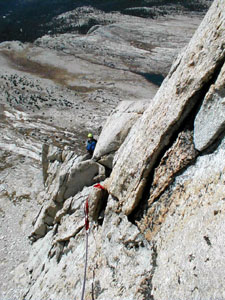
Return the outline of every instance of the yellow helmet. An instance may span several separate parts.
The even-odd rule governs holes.
[[[88,135],[88,138],[92,138],[93,136],[92,132],[91,134],[90,132]]]

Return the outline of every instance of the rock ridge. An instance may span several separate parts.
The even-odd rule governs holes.
[[[16,298],[33,300],[48,299],[56,300],[80,298],[82,286],[85,251],[84,204],[88,198],[90,222],[88,264],[85,297],[89,299],[109,300],[184,299],[223,299],[225,295],[224,283],[225,215],[224,203],[225,197],[225,167],[224,160],[225,150],[224,127],[225,71],[224,67],[225,57],[225,4],[223,0],[215,0],[189,44],[178,57],[154,98],[139,97],[139,101],[123,101],[111,114],[102,129],[93,157],[77,154],[74,150],[62,148],[47,144],[42,147],[42,170],[45,189],[38,194],[37,201],[42,207],[34,219],[32,232],[30,238],[33,244],[29,259],[15,270],[15,277],[18,283],[23,286],[23,292]],[[48,42],[53,46],[56,40],[60,41],[61,36],[51,40],[47,36],[37,41],[42,43],[42,49],[48,49]],[[100,27],[89,34],[94,39],[101,31]],[[108,33],[112,33],[116,26],[109,27]],[[25,115],[21,114],[25,122]]]
[[[120,149],[114,163],[114,167],[111,176],[112,183],[109,191],[122,203],[128,198],[129,202],[124,204],[124,211],[128,216],[140,200],[146,180],[157,157],[162,150],[168,143],[170,138],[174,131],[178,129],[180,125],[194,106],[199,99],[199,92],[210,79],[217,66],[224,60],[223,38],[217,38],[224,35],[224,20],[221,12],[221,3],[217,4],[215,1],[210,10],[215,13],[208,13],[190,42],[183,57],[179,58],[176,64],[176,70],[169,73],[168,77],[164,81],[160,89],[153,100],[151,105],[131,130],[127,138]],[[145,131],[151,131],[151,136],[146,144]],[[218,22],[218,29],[209,28],[213,22]],[[180,73],[180,80],[173,84],[173,78]],[[193,65],[196,71],[200,76],[196,79],[193,71]],[[127,166],[132,165],[132,169]],[[162,109],[158,109],[161,105]],[[123,172],[123,176],[119,175]],[[210,48],[207,47],[210,43]]]
[[[48,164],[45,168],[47,190],[46,199],[57,199],[54,195],[60,194],[57,210],[50,221],[48,213],[44,213],[44,222],[40,214],[37,220],[45,224],[52,223],[33,245],[32,256],[27,264],[27,289],[21,299],[50,298],[55,300],[63,298],[73,299],[80,296],[85,247],[84,236],[83,205],[88,196],[90,204],[91,230],[89,236],[89,259],[86,294],[91,299],[130,299],[223,299],[225,292],[223,287],[224,261],[224,184],[225,167],[223,158],[225,153],[223,105],[224,99],[224,63],[225,55],[224,42],[225,8],[223,0],[216,0],[184,52],[180,55],[154,98],[148,102],[142,101],[138,103],[123,102],[108,119],[102,131],[93,159],[82,161],[86,158],[74,156],[73,152],[59,154],[55,149],[48,149]],[[82,168],[83,162],[90,166],[100,163],[111,171],[97,180],[106,191],[97,190],[91,182],[78,190],[74,190],[66,196],[64,187],[70,183],[70,175]],[[54,208],[49,200],[46,212]],[[117,119],[120,125],[113,129]],[[203,136],[199,133],[203,127],[205,131]],[[214,149],[208,154],[206,150],[211,149],[214,144]],[[218,114],[218,118],[213,123],[213,117]],[[216,267],[217,272],[210,276]],[[67,177],[62,180],[62,173]]]

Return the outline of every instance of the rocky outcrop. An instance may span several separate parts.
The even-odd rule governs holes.
[[[36,46],[47,49],[53,49],[63,53],[72,55],[78,58],[84,59],[95,64],[104,66],[113,69],[128,71],[142,76],[150,82],[160,85],[163,78],[168,74],[171,64],[176,57],[178,53],[187,43],[193,34],[195,29],[199,23],[199,18],[195,17],[182,16],[176,16],[169,20],[169,27],[168,20],[164,19],[156,20],[125,16],[118,14],[113,14],[111,18],[112,23],[104,25],[93,26],[86,35],[67,33],[53,36],[49,35],[45,35],[35,41]],[[159,82],[155,79],[154,75],[161,75]],[[67,20],[65,15],[61,17]]]
[[[153,98],[161,82],[168,72],[174,58],[180,49],[186,45],[200,21],[203,15],[176,15],[155,19],[145,19],[135,16],[131,17],[118,12],[104,13],[89,7],[61,15],[57,20],[59,26],[57,30],[67,30],[73,19],[73,29],[65,34],[52,35],[42,23],[39,33],[35,32],[36,37],[43,29],[48,35],[41,38],[34,43],[24,43],[17,41],[1,43],[0,48],[0,142],[0,196],[2,215],[0,226],[3,230],[0,249],[4,249],[2,256],[5,263],[0,278],[0,299],[18,299],[20,287],[19,281],[22,275],[20,273],[14,284],[12,269],[27,258],[28,241],[21,242],[19,248],[14,242],[20,229],[20,236],[25,239],[31,231],[29,225],[24,232],[24,224],[32,224],[32,220],[42,205],[43,207],[33,229],[37,234],[34,239],[47,234],[52,231],[57,213],[68,203],[62,190],[63,202],[49,202],[61,183],[57,179],[62,165],[67,155],[63,149],[67,149],[81,157],[85,151],[85,140],[88,132],[92,131],[97,137],[100,133],[101,128],[106,119],[121,101],[136,101]],[[100,193],[96,197],[94,218],[98,224],[104,221],[105,196]],[[17,23],[19,15],[13,26],[13,40],[20,39],[22,35],[29,39],[28,35],[21,23]],[[53,162],[54,158],[48,159],[42,150],[43,143],[47,153],[51,144],[53,157],[56,146],[59,157]],[[112,157],[101,157],[101,164],[112,167]],[[52,12],[58,6],[56,2],[49,1],[47,6]],[[72,31],[80,24],[86,35]],[[0,20],[8,24],[12,14]],[[92,162],[92,171],[100,166]],[[43,163],[43,178],[41,178],[41,158]],[[25,26],[31,32],[35,30],[33,26]],[[18,214],[14,222],[11,211]],[[23,21],[28,22],[23,9]],[[106,177],[112,171],[106,167]],[[97,203],[101,202],[103,196],[103,209]],[[42,184],[43,180],[47,190],[40,192],[44,188]],[[19,27],[19,32],[15,30],[16,23]],[[11,37],[7,28],[7,39]],[[56,24],[53,19],[53,26],[56,30]],[[9,245],[12,250],[8,256]],[[122,9],[120,0],[118,9]],[[36,18],[39,11],[35,10]],[[31,202],[33,207],[29,212]],[[43,6],[47,3],[42,1]]]
[[[156,237],[157,257],[157,267],[154,274],[152,282],[152,293],[155,299],[224,299],[224,292],[223,281],[225,260],[224,259],[224,197],[225,193],[224,182],[225,166],[223,160],[225,152],[224,138],[221,145],[214,153],[205,155],[199,157],[194,165],[190,167],[176,178],[175,182],[161,199],[166,207],[168,200],[171,204],[166,214],[164,222],[158,223],[160,230]],[[154,216],[158,214],[159,210],[156,206]]]
[[[1,157],[0,167],[1,175],[0,196],[5,202],[0,214],[3,228],[7,228],[9,222],[6,216],[8,203],[17,217],[16,208],[20,209],[20,200],[26,196],[22,181],[27,176],[31,176],[26,184],[35,189],[32,173],[36,175],[41,153],[42,133],[30,141],[29,137],[35,126],[46,132],[48,145],[43,145],[42,158],[45,190],[40,193],[41,175],[37,176],[38,191],[29,194],[28,201],[35,199],[42,207],[33,222],[34,227],[30,238],[33,243],[29,259],[14,270],[16,285],[24,288],[23,295],[16,294],[15,300],[64,299],[80,299],[82,286],[85,251],[84,205],[88,198],[90,221],[87,276],[85,298],[90,299],[142,300],[149,299],[223,299],[225,294],[223,281],[224,275],[224,194],[224,158],[225,152],[224,129],[224,47],[225,9],[223,0],[216,0],[199,29],[187,47],[179,56],[154,99],[148,88],[143,93],[145,73],[137,75],[135,68],[140,62],[140,71],[145,71],[151,64],[150,51],[147,36],[151,30],[141,22],[126,27],[125,23],[94,27],[88,34],[88,39],[73,35],[44,37],[38,41],[41,47],[33,46],[20,47],[5,51],[9,44],[3,46],[5,54],[0,56],[2,72],[6,70],[6,58],[13,63],[20,62],[18,74],[22,75],[28,61],[34,63],[41,75],[47,63],[54,82],[64,82],[70,90],[50,87],[65,99],[70,95],[71,104],[70,113],[76,112],[77,101],[87,101],[91,108],[87,108],[84,113],[69,119],[83,119],[79,129],[84,133],[79,139],[85,139],[87,129],[92,129],[92,120],[85,119],[85,115],[100,108],[107,108],[107,115],[120,99],[142,99],[149,93],[149,103],[147,108],[140,103],[124,102],[111,115],[102,131],[93,159],[86,160],[74,151],[63,149],[60,139],[70,133],[59,128],[60,137],[52,144],[53,129],[41,114],[35,121],[29,114],[29,104],[22,98],[18,104],[26,106],[27,112],[15,112],[15,101],[20,92],[31,87],[31,82],[26,86],[16,77],[1,78],[3,109],[0,113],[1,135],[7,133],[3,139],[4,151],[0,151]],[[8,174],[4,166],[6,161],[8,169],[13,165],[10,159],[15,157],[6,153],[9,149],[27,156],[26,164],[31,166],[31,173],[19,172],[24,155],[14,160],[19,165]],[[170,39],[167,31],[168,39],[164,42],[165,49],[156,49],[156,58],[163,54],[166,62],[171,61]],[[130,91],[130,85],[122,85],[119,76],[114,86],[108,76],[114,80],[117,76],[115,66],[124,81],[128,78],[135,88],[139,86],[138,94]],[[127,32],[134,36],[142,32],[138,41],[121,42],[122,36],[128,37]],[[63,123],[69,115],[60,105],[57,118]],[[47,109],[45,89],[39,89],[43,96],[38,103],[42,105],[41,109]],[[84,58],[89,59],[96,74],[95,80]],[[100,46],[100,62],[96,63],[97,46]],[[129,63],[127,53],[131,54],[134,49],[133,60]],[[13,194],[12,185],[19,186],[17,194]],[[112,55],[116,45],[118,49],[116,59]],[[26,225],[26,209],[21,224]],[[4,271],[11,285],[5,262]],[[83,85],[85,75],[90,85]],[[12,257],[11,248],[4,246],[4,255],[9,248]],[[102,84],[108,87],[105,91],[101,91]],[[103,59],[106,52],[111,60]],[[166,22],[162,21],[161,25],[165,30]],[[48,46],[59,50],[51,52]],[[99,111],[95,116],[104,118]],[[65,71],[57,73],[63,65]],[[109,37],[103,46],[100,42]],[[87,46],[87,53],[83,51],[83,46]],[[7,239],[0,237],[1,244]],[[98,77],[99,70],[104,81]],[[56,101],[55,109],[61,101]],[[74,140],[74,135],[66,141]],[[31,159],[37,160],[35,166]],[[33,50],[35,55],[29,58]],[[8,230],[10,237],[14,233]],[[80,148],[84,146],[80,140]]]
[[[154,99],[150,102],[148,107],[134,123],[130,130],[126,129],[121,146],[116,130],[112,130],[115,140],[110,137],[103,138],[117,112],[109,118],[96,150],[99,160],[113,148],[116,153],[110,177],[100,183],[104,190],[96,190],[98,186],[83,187],[65,197],[65,191],[58,182],[55,195],[60,195],[60,201],[50,193],[58,207],[51,225],[47,229],[44,237],[37,240],[34,244],[32,253],[27,265],[27,287],[23,299],[50,298],[56,300],[64,298],[70,299],[79,298],[81,292],[85,250],[84,214],[83,207],[87,197],[90,203],[91,225],[89,235],[89,249],[86,291],[87,299],[130,299],[223,299],[225,291],[223,284],[225,262],[224,257],[224,181],[225,167],[224,163],[225,143],[223,129],[225,116],[220,115],[214,124],[212,117],[217,109],[220,114],[224,97],[224,66],[225,54],[224,45],[225,5],[223,0],[216,0],[185,51],[177,60]],[[64,174],[68,184],[73,182],[71,174],[86,164],[95,165],[95,161],[80,161],[70,152],[62,163],[54,161],[48,168],[47,189]],[[207,138],[201,139],[199,133],[201,126],[207,131]],[[205,115],[210,116],[207,125],[205,121]],[[64,173],[60,172],[64,163]],[[120,128],[125,128],[126,122]]]
[[[62,151],[54,146],[43,146],[43,152],[42,156],[43,160],[43,176],[45,180],[46,190],[45,192],[40,194],[38,198],[42,198],[42,203],[44,203],[37,216],[33,222],[34,228],[30,236],[30,240],[34,241],[45,235],[53,226],[55,222],[55,217],[58,223],[61,208],[65,211],[64,202],[66,202],[65,206],[67,207],[68,200],[86,187],[91,186],[95,183],[105,179],[105,167],[92,160],[84,160],[86,156],[78,156],[73,153],[75,152],[67,151]],[[100,208],[102,204],[96,205],[93,204],[94,215],[96,215],[96,209],[98,215],[98,207]],[[99,201],[98,196],[95,201],[96,204]]]
[[[194,161],[198,153],[195,149],[193,141],[193,134],[189,131],[182,131],[178,136],[175,142],[169,150],[165,154],[160,161],[159,166],[155,169],[151,186],[150,193],[150,197],[148,202],[148,206],[156,200],[160,195],[172,182],[177,173],[181,172],[184,168]]]
[[[131,128],[138,119],[143,113],[148,106],[150,101],[142,100],[144,101],[124,101],[120,103],[112,114],[107,120],[104,126],[100,136],[94,152],[93,159],[98,160],[102,164],[111,169],[112,169],[112,163],[115,153],[119,148],[127,136]]]
[[[225,113],[225,89],[224,85],[225,69],[225,64],[224,64],[214,84],[210,88],[204,99],[203,104],[199,112],[196,117],[194,127],[195,128],[194,133],[194,140],[196,149],[202,151],[207,148],[215,142],[217,138],[224,134],[225,126],[225,121],[224,117]]]
[[[139,203],[147,183],[147,179],[155,164],[159,156],[171,142],[171,137],[178,132],[183,123],[188,121],[196,108],[203,100],[203,98],[210,86],[215,81],[224,61],[225,54],[223,45],[224,35],[224,16],[222,12],[223,3],[216,1],[213,5],[190,42],[184,54],[178,58],[149,107],[131,130],[116,157],[111,177],[111,182],[110,193],[119,200],[125,214],[129,215]],[[150,132],[150,136],[146,137],[146,132]]]

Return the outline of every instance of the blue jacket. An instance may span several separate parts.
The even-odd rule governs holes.
[[[87,142],[86,149],[88,152],[93,153],[97,142],[95,139],[91,139],[93,140],[88,140]]]

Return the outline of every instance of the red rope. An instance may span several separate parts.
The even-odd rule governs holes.
[[[85,228],[87,232],[89,229],[89,220],[88,216],[89,210],[88,198],[87,197],[84,208],[85,220]]]

